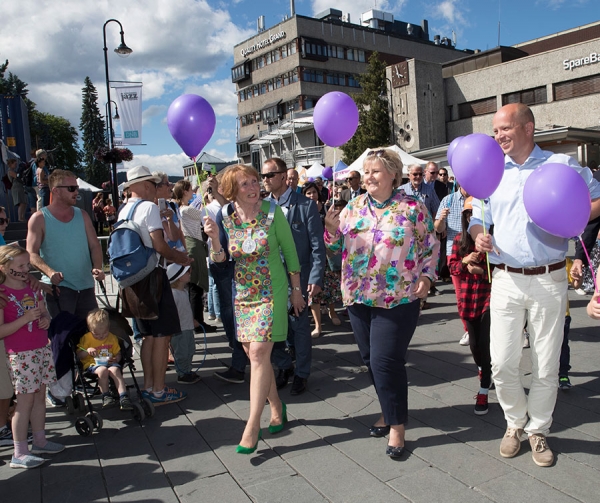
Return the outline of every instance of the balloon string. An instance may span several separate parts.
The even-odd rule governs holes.
[[[481,203],[482,213],[483,233],[485,237],[487,234],[485,223],[485,207],[484,200],[480,199]],[[489,282],[491,283],[491,276],[489,258],[489,254],[490,253],[486,252],[486,258],[488,277]]]
[[[581,243],[583,249],[585,253],[591,273],[593,281],[595,291],[598,292],[598,288],[597,281],[594,269],[594,266],[582,239],[582,235],[579,235],[578,237]]]
[[[448,208],[451,208],[455,191],[456,189],[456,177],[455,180],[453,182],[452,188],[451,195],[448,206]]]

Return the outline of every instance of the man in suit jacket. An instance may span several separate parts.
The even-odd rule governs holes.
[[[424,183],[433,187],[440,201],[448,195],[448,189],[447,185],[438,179],[439,173],[440,175],[440,170],[435,162],[431,161],[432,162],[428,162],[425,168],[425,172]]]
[[[348,176],[347,181],[350,186],[350,188],[343,190],[341,194],[341,198],[346,201],[349,201],[355,197],[368,191],[361,187],[361,174],[357,171],[351,171]]]
[[[303,295],[315,295],[322,290],[326,258],[323,236],[323,226],[315,203],[301,194],[294,192],[286,185],[287,167],[281,158],[271,158],[264,162],[261,175],[266,190],[270,192],[270,197],[276,200],[286,216],[291,228],[301,267],[301,286]],[[298,317],[290,316],[288,335],[288,344],[294,348],[296,357],[296,366],[291,395],[298,395],[306,391],[306,382],[311,370],[312,346],[311,332],[308,314],[309,309],[305,309]],[[273,361],[279,370],[276,381],[279,389],[285,387],[294,370],[290,353],[285,349],[285,343],[275,343],[272,355]]]

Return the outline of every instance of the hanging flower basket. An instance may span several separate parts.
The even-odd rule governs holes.
[[[96,159],[104,163],[110,164],[111,163],[120,163],[126,161],[131,161],[133,158],[133,153],[129,149],[125,148],[114,148],[110,149],[106,147],[101,147],[96,150],[94,155]]]

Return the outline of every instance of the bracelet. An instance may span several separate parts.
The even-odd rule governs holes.
[[[217,256],[224,252],[224,250],[222,247],[217,251],[216,252],[211,250],[210,254],[213,256]]]
[[[291,287],[292,291],[301,291],[301,287],[292,287],[292,289]]]

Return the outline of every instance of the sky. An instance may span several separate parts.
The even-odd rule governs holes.
[[[143,82],[143,141],[146,145],[129,147],[134,155],[134,160],[121,166],[125,169],[142,164],[153,170],[161,170],[173,175],[182,175],[181,167],[190,161],[170,135],[166,121],[168,106],[180,95],[190,93],[201,95],[213,106],[217,119],[215,131],[204,151],[225,160],[236,159],[236,94],[230,71],[233,64],[233,46],[256,34],[256,18],[264,14],[267,29],[282,21],[290,12],[290,0],[146,0],[135,2],[107,0],[3,0],[0,33],[0,61],[9,60],[8,69],[29,85],[29,98],[35,102],[38,110],[67,118],[78,130],[81,114],[81,91],[85,77],[89,76],[98,91],[100,109],[104,111],[106,100],[102,27],[109,18],[122,22],[126,44],[134,51],[128,58],[120,58],[112,50],[120,44],[119,25],[111,21],[106,28],[110,79]],[[332,7],[350,14],[351,21],[357,24],[361,13],[374,9],[391,12],[395,19],[419,25],[422,19],[428,19],[431,40],[434,34],[451,37],[454,30],[458,49],[490,49],[498,45],[498,26],[500,22],[500,45],[513,45],[599,20],[596,0],[295,0],[296,14],[310,16]]]

